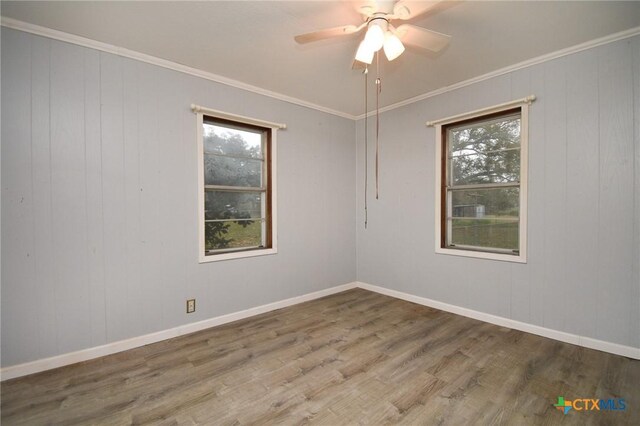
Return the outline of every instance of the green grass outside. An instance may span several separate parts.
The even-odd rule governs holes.
[[[231,248],[237,248],[261,245],[261,220],[257,220],[245,227],[240,224],[231,221],[227,235],[226,233],[226,238],[232,239],[228,247]]]
[[[465,245],[516,250],[519,248],[518,241],[518,222],[506,222],[493,218],[485,218],[483,219],[462,219],[453,221],[452,238],[452,243],[458,245]],[[226,248],[238,248],[256,246],[261,245],[261,222],[258,220],[244,227],[240,224],[233,222],[228,222],[229,226],[228,233],[223,237],[231,240]],[[213,249],[213,247],[207,247],[207,249]]]
[[[455,245],[466,245],[480,247],[499,248],[513,250],[517,250],[519,247],[518,241],[519,237],[519,226],[518,222],[505,222],[498,219],[490,218],[484,219],[466,219],[453,221],[452,236],[452,243]]]
[[[228,227],[226,233],[218,234],[217,237],[227,240],[231,240],[225,245],[216,244],[215,247],[210,240],[216,240],[208,234],[210,231],[207,227],[205,240],[206,242],[205,250],[228,249],[259,246],[262,242],[261,233],[261,220],[255,220],[246,226],[242,226],[242,222],[238,223],[232,221],[224,222]]]

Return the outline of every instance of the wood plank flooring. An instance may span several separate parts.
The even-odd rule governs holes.
[[[4,382],[1,386],[1,424],[140,424],[185,425],[304,424],[340,425],[349,424],[583,424],[640,425],[640,361],[571,345],[451,314],[359,289],[349,291],[200,332],[78,364]],[[560,395],[570,400],[576,398],[625,398],[626,411],[570,411],[566,416],[552,406]]]

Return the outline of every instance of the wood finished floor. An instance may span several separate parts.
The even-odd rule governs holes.
[[[1,424],[185,424],[296,424],[311,423],[331,425],[356,424],[613,424],[640,424],[640,361],[571,345],[451,314],[363,290],[356,289],[237,322],[71,366],[3,382],[1,386]],[[626,411],[570,412],[565,416],[551,405],[558,398],[625,398]]]

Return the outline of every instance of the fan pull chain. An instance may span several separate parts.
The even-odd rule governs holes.
[[[379,52],[376,52],[376,71],[377,77],[375,82],[376,86],[376,143],[375,166],[376,190],[376,199],[379,199],[379,120],[379,98],[381,91],[381,81],[379,71]]]
[[[364,185],[364,228],[367,229],[368,219],[368,205],[367,201],[368,183],[368,95],[368,66],[366,66],[363,72],[364,76],[364,86],[365,120],[364,130],[365,136],[365,161],[364,170],[365,174]]]

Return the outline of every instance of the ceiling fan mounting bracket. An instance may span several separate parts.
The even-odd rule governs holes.
[[[376,13],[374,16],[367,19],[367,26],[368,26],[373,22],[379,20],[381,20],[389,24],[389,20],[384,13]],[[385,24],[381,24],[384,25],[386,25]]]

